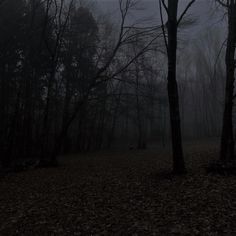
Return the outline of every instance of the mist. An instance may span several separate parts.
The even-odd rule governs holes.
[[[235,98],[236,0],[157,0],[55,0],[0,0],[0,192],[0,235],[225,235],[232,235],[236,232],[235,223],[236,166],[235,157]]]

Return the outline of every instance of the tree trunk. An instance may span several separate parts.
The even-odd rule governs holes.
[[[48,160],[49,152],[48,141],[49,137],[50,125],[50,112],[52,96],[53,83],[55,78],[56,70],[56,64],[53,62],[52,62],[50,74],[48,79],[47,90],[46,102],[43,114],[42,135],[41,133],[40,141],[41,145],[40,143],[41,149],[40,158],[42,161],[43,163],[47,158]]]
[[[233,125],[233,121],[232,117],[233,113],[234,86],[235,76],[234,78],[235,68],[235,62],[234,55],[235,57],[236,35],[236,2],[231,0],[228,7],[228,34],[226,54],[225,60],[226,68],[226,81],[225,96],[225,100],[223,118],[223,125],[221,138],[221,142],[220,159],[225,162],[229,161],[229,160],[234,158],[234,144]]]
[[[173,172],[176,174],[183,174],[186,172],[184,160],[182,144],[181,127],[180,121],[179,100],[178,89],[177,85],[176,76],[176,65],[177,43],[177,30],[178,26],[177,23],[177,19],[178,1],[169,0],[168,3],[168,49],[168,93],[169,103],[170,119],[171,127],[172,141],[173,163]]]

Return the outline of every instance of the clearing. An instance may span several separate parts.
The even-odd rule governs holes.
[[[54,235],[138,235],[143,236],[148,235],[236,235],[236,176],[228,176],[207,175],[203,167],[217,155],[217,149],[215,145],[207,143],[199,145],[186,145],[186,160],[189,173],[183,177],[174,177],[169,174],[171,167],[171,158],[168,151],[155,149],[143,151],[120,151],[115,153],[107,152],[102,152],[73,156],[68,156],[66,161],[58,168],[40,169],[8,175],[0,180],[0,235],[4,236],[13,235],[35,236]]]

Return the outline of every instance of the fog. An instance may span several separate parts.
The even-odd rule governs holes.
[[[0,220],[0,235],[212,235],[235,235],[235,196],[236,182],[234,177],[236,173],[235,150],[235,98],[236,4],[235,0],[87,0],[0,0],[0,193],[0,218],[5,220]],[[218,222],[213,220],[216,214],[219,210]]]
[[[169,145],[171,141],[171,127],[169,121],[167,84],[168,64],[165,42],[161,28],[160,7],[157,1],[137,1],[132,5],[125,5],[125,1],[121,1],[121,10],[118,1],[113,1],[59,2],[56,9],[53,4],[46,6],[46,13],[54,15],[50,27],[46,25],[40,30],[40,25],[44,20],[43,6],[33,2],[22,16],[25,5],[2,2],[2,28],[9,24],[8,28],[14,30],[15,39],[11,37],[12,30],[2,38],[2,56],[4,76],[12,78],[12,87],[6,82],[2,82],[2,125],[2,134],[3,150],[11,149],[15,155],[22,152],[27,156],[37,147],[44,157],[44,151],[49,152],[45,155],[58,155],[59,147],[64,146],[65,152],[72,152],[117,147],[123,148],[153,145]],[[195,139],[211,137],[220,137],[224,96],[224,57],[225,49],[222,45],[225,39],[227,20],[223,17],[226,10],[212,1],[196,1],[186,12],[178,28],[177,70],[181,123],[183,139]],[[179,1],[178,16],[179,18],[190,1]],[[14,46],[12,52],[13,61],[4,56],[8,52],[4,50],[8,44]],[[5,135],[10,136],[16,148],[10,147]],[[80,22],[76,17],[76,7],[84,19]],[[163,24],[167,23],[167,15],[162,8]],[[11,124],[18,116],[18,111],[21,117],[15,125],[19,131]],[[66,64],[68,60],[77,61],[77,70],[75,64]],[[3,13],[11,9],[15,10],[7,15]],[[8,71],[7,67],[12,67],[13,75]],[[46,34],[53,34],[48,39]],[[60,141],[53,140],[59,136]],[[56,144],[54,150],[49,149]],[[45,66],[40,60],[46,61]],[[30,10],[35,8],[35,14]],[[80,48],[85,48],[83,54]],[[28,130],[26,135],[23,130]],[[14,96],[9,97],[14,92]]]

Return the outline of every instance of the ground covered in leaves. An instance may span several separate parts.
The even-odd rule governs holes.
[[[159,149],[148,150],[139,152],[135,150],[112,153],[92,153],[85,155],[72,156],[68,157],[59,168],[40,169],[14,174],[9,174],[0,180],[0,236],[13,235],[35,236],[54,235],[142,235],[236,235],[236,176],[218,176],[205,173],[204,167],[208,162],[216,157],[216,148],[212,145],[194,145],[186,148],[186,160],[189,172],[185,177],[174,177],[169,174],[171,167],[171,157],[168,151]]]

